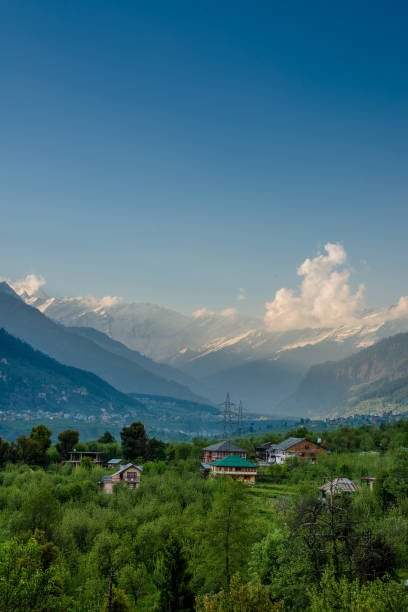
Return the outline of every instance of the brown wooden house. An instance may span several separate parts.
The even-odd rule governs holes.
[[[113,474],[108,475],[103,477],[99,484],[100,491],[110,494],[113,492],[113,485],[117,484],[124,483],[129,487],[133,489],[137,488],[140,484],[143,467],[128,463],[128,464],[121,466],[119,470]]]
[[[257,474],[257,465],[254,464],[239,456],[227,456],[220,460],[214,462],[210,464],[210,476],[227,476],[231,478],[245,482],[254,483],[256,482]]]
[[[204,448],[204,454],[202,462],[208,464],[221,459],[228,456],[236,456],[241,457],[246,460],[248,451],[239,447],[231,442],[227,440],[226,442],[225,440]]]
[[[299,438],[291,437],[279,443],[267,443],[256,449],[257,458],[265,464],[281,463],[285,462],[288,457],[297,457],[302,460],[308,460],[314,463],[318,454],[324,453],[327,454],[327,449],[320,445],[305,438]]]

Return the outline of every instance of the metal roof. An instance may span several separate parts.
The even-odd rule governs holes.
[[[122,461],[122,459],[111,459],[106,463],[111,464],[120,464]]]
[[[241,457],[237,456],[227,456],[221,459],[210,464],[213,466],[238,467],[258,467],[254,464]]]
[[[277,444],[275,447],[285,451],[290,448],[296,444],[306,440],[306,438],[299,438],[291,437]]]
[[[320,487],[320,490],[325,492],[328,491],[332,491],[334,494],[341,491],[346,492],[355,492],[359,490],[358,485],[349,479],[340,477],[326,483]]]
[[[247,453],[248,451],[237,446],[231,442],[229,441],[222,441],[204,448],[204,450],[211,451],[227,451],[242,452]]]
[[[140,471],[143,471],[143,467],[142,466],[138,466],[134,464],[130,463],[128,463],[120,468],[119,470],[110,476],[111,477],[115,476],[121,473],[125,470],[131,467],[135,467],[136,468]]]

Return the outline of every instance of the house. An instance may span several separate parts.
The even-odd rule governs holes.
[[[359,491],[358,485],[349,479],[340,477],[326,483],[320,487],[321,497],[326,498],[330,497],[331,499],[335,495],[341,493],[353,493]]]
[[[363,484],[365,484],[372,492],[374,485],[374,483],[376,479],[375,477],[361,477],[360,479],[362,483]]]
[[[327,449],[320,445],[305,438],[299,438],[291,437],[279,443],[270,442],[256,448],[256,457],[265,464],[277,464],[285,462],[288,457],[297,457],[302,460],[309,460],[315,462],[317,455],[321,453],[328,453]]]
[[[119,467],[122,463],[122,459],[114,458],[112,459],[111,459],[107,462],[107,466],[112,469],[115,468]]]
[[[110,494],[113,492],[113,485],[118,484],[122,482],[126,483],[128,487],[134,489],[139,486],[141,479],[141,474],[143,470],[143,467],[128,463],[128,464],[121,466],[119,470],[113,474],[105,476],[102,479],[99,483],[99,487],[100,491]]]
[[[204,454],[202,462],[206,464],[209,464],[228,456],[236,456],[241,457],[246,460],[248,451],[237,446],[229,441],[222,441],[204,448]]]
[[[227,476],[240,481],[254,483],[256,482],[257,472],[257,465],[252,463],[238,455],[234,455],[230,456],[227,456],[210,464],[210,476],[216,477],[217,476]]]
[[[70,463],[75,465],[75,467],[79,467],[81,462],[82,458],[89,457],[96,466],[102,467],[103,463],[104,463],[103,458],[103,452],[83,451],[78,451],[75,449],[69,453],[69,459],[63,463]]]

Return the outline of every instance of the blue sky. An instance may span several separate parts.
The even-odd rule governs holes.
[[[243,312],[262,314],[264,304],[281,287],[295,288],[299,281],[295,270],[306,257],[314,257],[326,242],[343,244],[353,269],[352,288],[365,283],[367,305],[385,305],[408,293],[406,263],[408,258],[407,153],[408,144],[407,11],[405,2],[202,2],[74,1],[66,2],[4,0],[0,6],[1,137],[0,142],[0,275],[16,279],[30,272],[44,275],[50,295],[119,295],[131,300],[152,301],[188,312],[204,306],[215,310],[238,305]],[[236,303],[239,287],[245,288],[247,299]]]

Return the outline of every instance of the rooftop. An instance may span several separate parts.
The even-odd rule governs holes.
[[[306,440],[306,438],[299,438],[291,437],[277,444],[277,448],[278,448],[285,451],[286,450],[290,448],[296,444]]]
[[[240,452],[247,453],[248,451],[237,446],[231,442],[229,441],[222,441],[217,443],[216,443],[205,448],[204,449],[204,450],[211,451],[227,451]]]
[[[237,456],[227,456],[221,459],[210,464],[213,466],[238,467],[257,467],[257,465],[252,463],[241,457]]]
[[[110,478],[117,475],[121,473],[127,469],[131,467],[133,467],[139,470],[139,471],[143,471],[143,467],[130,463],[127,464],[122,466],[121,467],[117,472],[108,477]]]
[[[355,492],[359,490],[359,486],[349,479],[340,477],[326,483],[320,487],[320,491],[331,491],[335,493],[340,491],[347,492]]]

